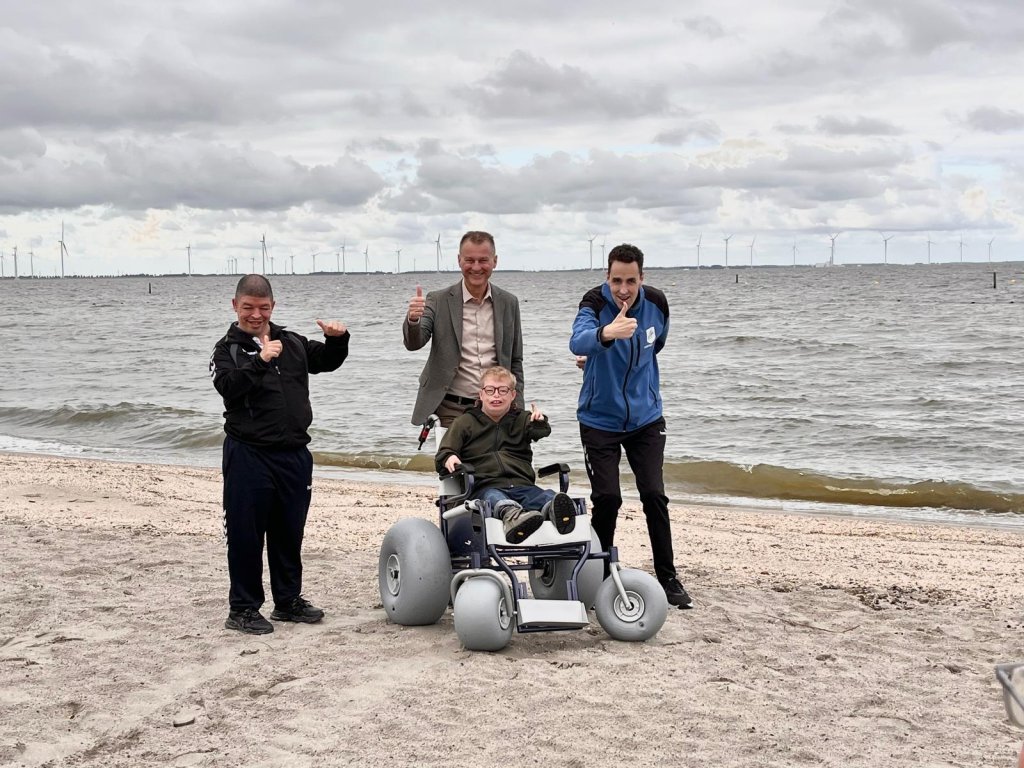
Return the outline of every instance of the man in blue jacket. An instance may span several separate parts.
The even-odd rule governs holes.
[[[680,608],[692,608],[692,600],[678,579],[674,563],[669,514],[663,476],[666,425],[662,412],[657,355],[664,346],[669,328],[669,306],[663,292],[643,284],[643,252],[631,244],[622,244],[609,251],[606,283],[589,290],[582,299],[573,326],[570,348],[576,356],[585,356],[584,377],[577,412],[589,480],[592,488],[592,524],[605,550],[613,544],[618,511],[622,503],[619,475],[619,465],[623,448],[636,480],[650,536],[655,574],[665,590],[669,603]]]

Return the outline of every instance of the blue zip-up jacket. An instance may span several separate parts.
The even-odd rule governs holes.
[[[612,432],[626,432],[641,428],[657,420],[662,414],[657,355],[664,346],[669,328],[669,308],[664,292],[641,284],[636,302],[627,312],[627,316],[638,319],[637,330],[631,338],[604,342],[599,338],[601,329],[612,322],[620,311],[606,282],[588,291],[581,301],[573,325],[570,349],[573,354],[587,356],[577,412],[578,421],[586,426]]]

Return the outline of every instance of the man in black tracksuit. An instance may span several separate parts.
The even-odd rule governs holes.
[[[307,447],[312,416],[307,374],[337,370],[347,356],[350,335],[343,323],[316,321],[325,334],[325,342],[309,340],[269,321],[275,304],[270,283],[264,276],[247,275],[239,281],[232,304],[238,319],[216,345],[209,365],[214,386],[224,399],[226,436],[223,447],[224,516],[230,584],[227,628],[251,634],[271,633],[274,627],[259,612],[265,598],[262,578],[263,544],[266,539],[271,588],[275,608],[270,617],[276,621],[319,622],[325,613],[301,597],[302,577],[301,546],[312,490],[312,457]]]

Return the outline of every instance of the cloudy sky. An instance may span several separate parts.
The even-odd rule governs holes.
[[[728,235],[730,264],[792,263],[825,262],[834,234],[836,262],[875,261],[959,261],[984,260],[1024,259],[1024,14],[1017,0],[783,0],[768,5],[747,0],[555,3],[550,0],[473,4],[390,0],[376,3],[264,0],[145,3],[0,0],[0,249],[8,277],[17,246],[20,272],[56,273],[64,225],[68,274],[185,271],[189,251],[194,272],[259,269],[264,233],[276,272],[335,269],[344,243],[347,270],[406,270],[435,268],[437,236],[447,268],[464,229],[488,229],[498,240],[499,266],[518,269],[581,268],[600,262],[602,246],[630,240],[645,249],[650,266],[695,265],[699,237],[701,264],[724,263]]]

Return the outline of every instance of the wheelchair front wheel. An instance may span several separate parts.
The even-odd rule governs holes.
[[[668,603],[664,590],[655,578],[649,574],[635,569],[623,569],[619,573],[628,601],[624,602],[612,578],[605,579],[598,590],[595,606],[596,615],[601,626],[611,637],[618,640],[640,642],[653,637],[661,628],[667,617]]]
[[[451,561],[447,545],[439,528],[425,520],[417,518],[408,518],[399,521],[392,526],[384,537],[379,555],[378,574],[379,590],[382,604],[389,618],[396,623],[409,626],[433,624],[441,617],[448,605],[451,576]]]
[[[504,591],[494,580],[488,577],[468,578],[458,589],[454,604],[454,623],[457,634],[465,649],[476,651],[499,651],[510,642],[514,623],[511,606],[507,604]]]

